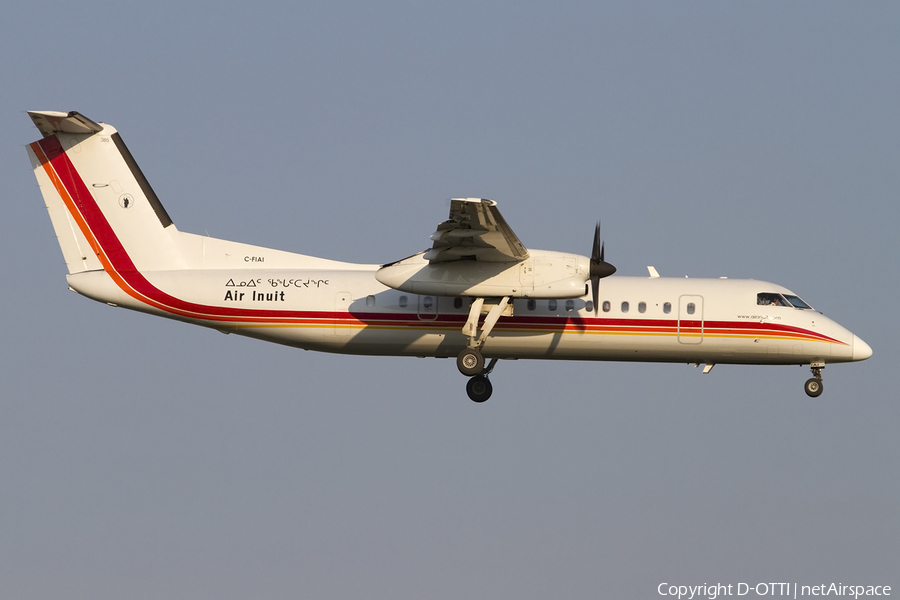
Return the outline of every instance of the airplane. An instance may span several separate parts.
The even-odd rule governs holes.
[[[598,222],[589,256],[526,248],[503,218],[494,201],[480,198],[451,199],[449,218],[437,226],[427,250],[385,265],[348,263],[179,232],[115,128],[74,112],[28,111],[43,138],[28,145],[28,153],[68,270],[68,288],[98,302],[302,349],[344,354],[457,358],[457,369],[468,378],[466,390],[471,401],[484,402],[492,395],[491,374],[499,360],[544,359],[703,364],[706,374],[717,364],[809,365],[813,376],[803,384],[807,396],[818,397],[823,391],[822,369],[828,364],[866,360],[873,354],[869,344],[780,285],[749,279],[664,278],[651,266],[648,277],[613,276],[617,268],[607,262]]]

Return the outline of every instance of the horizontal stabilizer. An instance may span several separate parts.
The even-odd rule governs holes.
[[[29,116],[45,138],[58,133],[83,134],[93,134],[101,131],[103,127],[75,111],[68,112],[48,111],[28,111]]]

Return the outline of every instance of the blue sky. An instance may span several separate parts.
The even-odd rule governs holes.
[[[440,598],[652,597],[659,584],[775,581],[860,583],[900,586],[898,401],[891,370],[897,362],[898,251],[900,8],[888,3],[560,3],[330,3],[113,3],[88,0],[76,9],[61,3],[8,7],[0,24],[3,215],[0,248],[7,257],[0,351],[0,596],[12,598],[218,598],[277,597]],[[62,259],[23,147],[39,136],[24,111],[71,109],[116,126],[180,230],[348,261],[384,263],[423,249],[452,197],[492,197],[526,247],[589,253],[594,220],[602,218],[607,257],[624,275],[641,275],[652,264],[664,275],[751,277],[783,284],[867,341],[876,354],[864,363],[827,367],[824,396],[811,401],[801,391],[807,368],[720,366],[706,376],[686,365],[504,361],[494,372],[495,395],[482,407],[468,401],[452,360],[331,356],[302,352],[113,309],[67,292]]]

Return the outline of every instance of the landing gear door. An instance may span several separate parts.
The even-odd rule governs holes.
[[[679,301],[678,341],[683,344],[700,344],[703,340],[703,300],[702,296],[694,295],[681,295]]]

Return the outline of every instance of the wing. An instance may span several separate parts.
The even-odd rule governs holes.
[[[431,238],[434,243],[432,249],[380,267],[374,277],[382,284],[399,291],[423,295],[492,298],[575,298],[583,296],[591,273],[591,259],[587,257],[541,250],[528,251],[512,231],[496,207],[496,203],[486,199],[452,199],[449,219],[439,225]]]
[[[437,230],[432,234],[433,246],[423,257],[432,264],[443,262],[463,260],[473,260],[481,262],[510,262],[523,260],[529,257],[528,251],[508,225],[496,207],[496,202],[487,199],[467,198],[465,199],[452,199],[448,220],[438,225]]]

